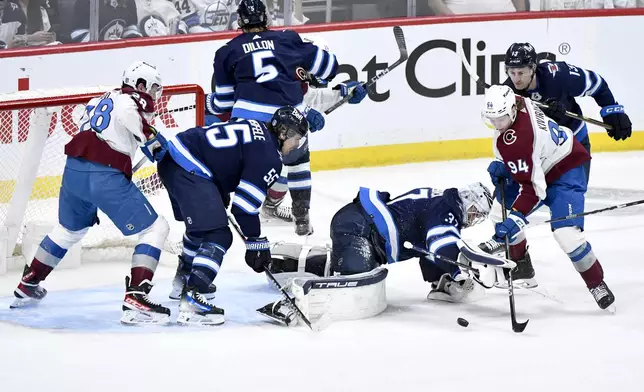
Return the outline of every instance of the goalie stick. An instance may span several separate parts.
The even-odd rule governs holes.
[[[486,89],[487,89],[491,86],[480,78],[478,74],[475,73],[465,55],[462,49],[458,49],[460,54],[463,66],[473,81],[478,85]],[[612,126],[604,123],[604,122],[568,111],[564,111],[566,116],[572,118],[592,124],[603,128],[608,130],[612,130]],[[533,100],[536,106],[547,109],[551,107],[546,104]]]
[[[283,294],[297,313],[301,320],[314,332],[319,332],[328,327],[331,323],[331,319],[328,313],[325,313],[321,316],[313,323],[308,319],[296,304],[294,299],[287,293],[283,286],[279,283],[271,272],[267,266],[264,270],[268,277]],[[228,216],[228,220],[239,236],[245,243],[247,239],[236,222],[229,214]]]
[[[459,239],[459,249],[472,261],[484,265],[490,265],[502,268],[513,268],[517,265],[513,261],[504,259],[493,255],[485,254],[476,251],[463,241]],[[487,289],[495,287],[486,285],[480,278],[480,272],[476,269],[466,264],[464,264],[452,259],[429,251],[421,246],[415,245],[408,241],[405,241],[403,245],[406,249],[414,250],[419,253],[427,255],[444,262],[455,265],[462,269],[472,273],[474,280],[479,284]],[[469,258],[471,254],[473,258]]]
[[[394,26],[393,30],[397,45],[400,52],[400,58],[395,62],[371,78],[365,85],[367,89],[392,70],[404,62],[408,59],[408,54],[404,34],[400,26]],[[325,115],[329,114],[347,102],[351,99],[351,94],[347,94],[347,95],[330,107],[325,110]]]
[[[515,333],[520,333],[524,331],[529,321],[529,319],[522,323],[519,323],[516,318],[515,303],[513,282],[512,275],[512,270],[508,270],[508,291],[512,329]],[[505,258],[510,260],[510,250],[509,239],[507,235],[505,238]],[[506,205],[504,185],[500,187],[501,202],[502,206]],[[504,222],[507,217],[507,212],[505,208],[502,208],[502,218]]]

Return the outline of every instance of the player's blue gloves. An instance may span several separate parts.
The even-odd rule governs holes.
[[[490,175],[491,180],[495,188],[501,184],[504,184],[508,181],[503,181],[511,178],[510,174],[502,161],[495,160],[490,163],[487,170]]]
[[[260,273],[264,271],[269,265],[271,260],[270,245],[266,237],[251,237],[246,240],[246,249],[245,260],[248,266],[252,268],[255,272]]]
[[[351,97],[348,101],[349,104],[357,104],[361,102],[366,96],[368,92],[365,87],[365,83],[355,81],[351,81],[347,83],[341,83],[333,89],[339,89],[342,97],[349,95],[351,95]]]
[[[632,135],[632,124],[622,105],[615,104],[603,107],[600,112],[601,115],[605,124],[610,125],[613,129],[607,130],[608,136],[616,140],[625,140]]]
[[[154,136],[145,143],[141,148],[142,151],[147,158],[152,162],[157,162],[161,160],[165,155],[167,151],[167,146],[168,142],[164,136],[156,131],[153,127],[150,127],[154,134]]]
[[[511,243],[520,233],[523,229],[528,223],[527,219],[521,212],[517,211],[512,211],[508,217],[502,222],[495,224],[495,232],[494,239],[499,242],[504,242],[507,235]]]
[[[306,115],[306,117],[309,123],[309,129],[311,133],[316,132],[324,128],[325,124],[325,120],[323,115],[315,109],[310,108]]]

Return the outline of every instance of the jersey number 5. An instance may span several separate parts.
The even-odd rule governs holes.
[[[234,124],[222,125],[218,124],[206,130],[206,137],[209,143],[215,148],[226,148],[235,146],[238,144],[239,140],[237,132],[241,132],[242,140],[244,144],[252,142],[252,137],[250,127],[246,124]]]
[[[279,73],[277,69],[274,65],[266,64],[269,60],[275,58],[274,53],[269,50],[263,50],[263,51],[252,52],[253,69],[257,84],[258,83],[262,83],[270,81],[276,78]]]

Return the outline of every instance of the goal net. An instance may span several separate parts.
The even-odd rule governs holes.
[[[58,198],[65,162],[64,147],[78,131],[77,122],[89,100],[113,88],[113,86],[97,86],[99,87],[66,89],[51,91],[27,91],[0,95],[0,239],[5,245],[0,247],[2,259],[13,260],[15,265],[8,264],[9,268],[19,268],[24,262],[22,243],[25,231],[32,227],[52,227],[57,222]],[[163,95],[156,103],[156,114],[153,125],[168,138],[176,133],[197,125],[203,125],[204,113],[204,92],[198,85],[179,85],[175,86],[164,86]],[[165,216],[172,228],[164,250],[173,253],[180,253],[184,224],[174,221],[168,197],[157,175],[155,165],[147,161],[134,175],[133,180],[160,215]],[[124,237],[106,216],[99,212],[100,224],[93,226],[81,244],[84,256],[87,251],[90,258],[99,254],[98,258],[129,257],[123,250],[134,246],[138,236]],[[141,152],[134,161],[133,166],[144,156]]]

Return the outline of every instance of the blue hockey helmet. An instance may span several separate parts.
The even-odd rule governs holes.
[[[526,42],[527,43],[513,43],[508,49],[505,56],[505,67],[509,68],[536,67],[537,61],[537,52],[531,44]]]
[[[238,24],[240,28],[257,27],[266,27],[268,23],[267,9],[264,3],[260,0],[241,0],[237,9],[238,19]]]
[[[306,116],[293,106],[283,106],[275,112],[272,117],[268,127],[279,139],[279,135],[285,135],[284,140],[295,136],[305,137],[309,130],[309,124]]]

